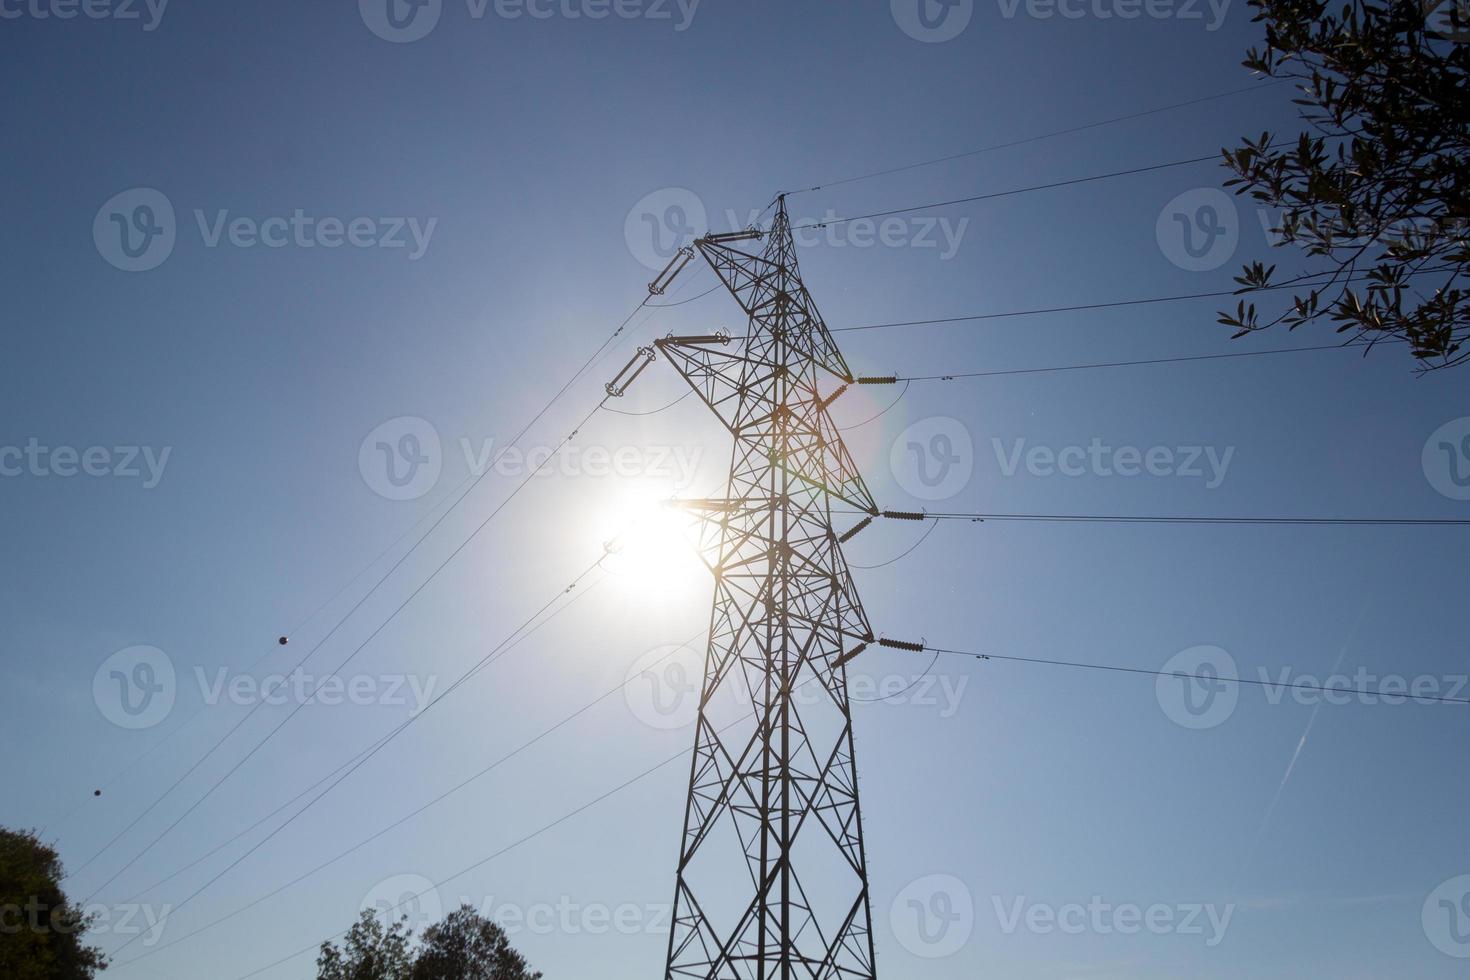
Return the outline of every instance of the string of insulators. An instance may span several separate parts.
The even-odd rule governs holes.
[[[836,389],[828,396],[819,402],[819,408],[825,410],[839,397],[849,388],[848,384],[843,384]]]
[[[671,334],[654,342],[657,346],[680,345],[717,344],[723,345],[728,344],[731,338],[728,333],[722,331],[708,335],[697,335],[675,336]]]
[[[868,516],[839,537],[839,543],[845,543],[854,537],[872,523],[873,517]]]
[[[868,642],[863,642],[851,650],[846,652],[835,662],[834,667],[839,667],[844,665],[855,658],[867,648]]]
[[[928,519],[926,514],[919,512],[906,512],[900,511],[886,510],[881,512],[881,516],[888,519],[918,521],[922,521]]]
[[[693,249],[686,246],[678,251],[661,273],[648,286],[649,297],[664,294],[669,286],[677,276],[689,263],[693,258],[694,254]]]
[[[753,228],[737,232],[717,233],[708,234],[699,240],[704,243],[719,244],[756,239],[763,239],[765,232],[759,229]]]
[[[861,376],[856,379],[856,383],[860,385],[887,385],[896,384],[898,379],[897,376]]]
[[[916,643],[905,641],[881,638],[877,641],[880,646],[913,652],[923,652],[925,648],[923,643]]]

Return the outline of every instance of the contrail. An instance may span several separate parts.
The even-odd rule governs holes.
[[[1319,699],[1310,715],[1306,726],[1259,827],[1242,867],[1242,873],[1249,869],[1283,795],[1287,785],[1303,752],[1318,715],[1326,700]],[[1366,614],[1366,605],[1360,611],[1356,620],[1341,648],[1337,659],[1328,677],[1336,676],[1357,633]]]

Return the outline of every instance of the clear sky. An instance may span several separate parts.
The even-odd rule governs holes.
[[[707,623],[710,584],[685,553],[655,542],[585,579],[575,603],[443,701],[255,853],[183,905],[281,817],[193,865],[409,718],[421,691],[441,692],[594,561],[636,497],[719,493],[729,448],[696,398],[641,418],[598,413],[560,458],[429,579],[520,482],[513,458],[485,477],[377,591],[369,590],[463,487],[470,461],[503,448],[639,301],[676,231],[739,226],[776,194],[1229,91],[1250,82],[1239,62],[1258,34],[1243,4],[964,2],[957,6],[748,0],[402,4],[323,2],[111,4],[0,0],[4,314],[0,500],[5,826],[43,827],[75,874],[67,888],[105,912],[101,946],[117,950],[139,923],[177,909],[117,956],[116,980],[233,980],[347,928],[361,905],[415,891],[479,863],[420,902],[425,915],[465,900],[505,920],[518,947],[550,977],[641,978],[661,972],[688,765],[681,758],[565,820],[560,819],[690,746],[688,679],[697,655],[655,663]],[[1462,977],[1470,940],[1463,704],[1310,703],[1259,686],[1191,705],[1147,676],[945,657],[906,695],[854,708],[880,971],[890,978]],[[1457,444],[1470,427],[1463,375],[1415,377],[1403,352],[1385,347],[913,384],[893,409],[847,434],[883,506],[997,513],[1470,518]],[[1457,528],[946,523],[902,561],[854,572],[879,632],[959,649],[1159,670],[1232,662],[1243,677],[1378,684],[1392,674],[1464,698],[1464,531]],[[1220,168],[1207,163],[911,213],[884,229],[845,224],[805,236],[799,258],[809,287],[833,328],[1227,290],[1238,263],[1269,251],[1261,214],[1211,199]],[[1331,344],[1326,327],[1231,342],[1211,299],[835,334],[858,373],[936,375]],[[1277,87],[789,198],[799,224],[1201,157],[1249,132],[1294,132],[1289,92]],[[645,317],[533,427],[523,447],[552,447],[582,420],[635,346],[665,333],[744,329],[733,301],[692,265],[663,302],[694,301]],[[130,863],[297,706],[268,703],[101,857],[87,863],[250,711],[262,677],[288,669],[327,637],[303,668],[316,682],[351,655],[339,704],[308,704],[144,856]],[[197,937],[192,932],[266,895],[418,808],[626,680],[620,690],[479,780],[346,857]],[[888,693],[920,677],[929,657],[875,650],[853,664],[855,693]],[[849,544],[854,564],[880,566],[912,547],[924,528],[887,522]],[[657,364],[618,406],[648,412],[679,397],[678,378]],[[862,387],[833,406],[845,426],[866,422],[899,392]],[[306,954],[257,974],[270,980],[313,976]]]

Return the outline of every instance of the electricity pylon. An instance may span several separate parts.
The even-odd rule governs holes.
[[[668,337],[654,344],[730,431],[735,442],[725,498],[680,503],[699,517],[701,556],[714,574],[715,592],[678,869],[665,980],[841,980],[875,977],[874,943],[845,664],[874,640],[831,520],[834,501],[875,516],[877,509],[827,410],[853,378],[800,278],[784,197],[769,230],[705,236],[694,245],[746,313],[749,327],[740,352],[727,351],[728,336]],[[714,717],[717,698],[731,692],[754,709],[727,723]],[[619,395],[654,356],[647,349],[607,389]],[[687,249],[650,288],[659,293],[693,256]],[[823,396],[821,381],[836,389]]]

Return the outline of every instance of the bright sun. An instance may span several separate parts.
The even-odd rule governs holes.
[[[610,508],[602,524],[605,529],[603,539],[611,548],[601,565],[606,571],[635,588],[663,592],[698,581],[704,569],[696,554],[696,540],[690,515],[671,505],[672,498],[666,491],[653,488],[628,488]]]

